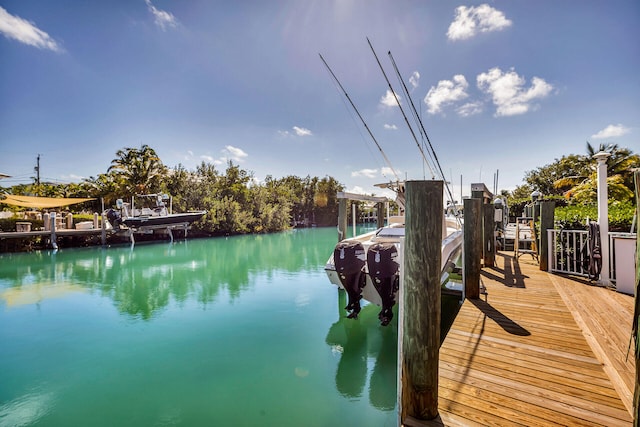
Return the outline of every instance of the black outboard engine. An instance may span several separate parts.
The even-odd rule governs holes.
[[[106,213],[107,218],[112,225],[114,229],[118,230],[120,229],[121,219],[121,214],[117,211],[113,209],[109,209]]]
[[[334,250],[334,264],[340,280],[349,297],[348,304],[345,309],[350,312],[347,317],[356,319],[361,309],[360,300],[362,297],[362,289],[364,289],[366,277],[363,271],[365,263],[365,252],[364,248],[360,242],[356,242],[342,241],[337,244]]]
[[[393,243],[377,243],[370,247],[367,253],[367,264],[370,277],[382,301],[382,308],[378,316],[382,326],[388,325],[393,317],[392,307],[395,303],[395,294],[399,287],[399,265],[397,260],[398,254],[397,249]]]

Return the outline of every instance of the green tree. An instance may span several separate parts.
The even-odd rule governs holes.
[[[122,192],[123,197],[128,197],[138,194],[142,194],[151,193],[159,191],[161,181],[167,171],[154,149],[145,144],[139,149],[129,147],[116,151],[116,158],[112,160],[111,165],[107,171],[114,174]]]
[[[597,150],[587,141],[587,154],[584,158],[584,167],[574,175],[565,177],[554,182],[554,186],[559,189],[563,189],[565,196],[577,203],[586,204],[594,204],[597,200],[597,161],[592,157],[598,152],[606,152],[610,154],[607,160],[607,178],[608,194],[611,199],[622,201],[632,200],[633,196],[633,169],[640,167],[640,156],[633,154],[629,149],[621,148],[616,144],[600,145]]]

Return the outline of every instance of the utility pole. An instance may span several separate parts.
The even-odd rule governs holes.
[[[38,154],[37,157],[37,164],[34,170],[36,173],[36,192],[39,197],[40,195],[40,154]]]

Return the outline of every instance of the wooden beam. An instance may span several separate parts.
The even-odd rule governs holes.
[[[434,419],[438,414],[438,369],[439,359],[441,306],[440,283],[441,245],[443,221],[443,181],[409,181],[405,183],[406,193],[405,247],[404,254],[404,276],[402,296],[402,316],[400,370],[401,386],[400,395],[401,419],[411,417],[425,420]]]

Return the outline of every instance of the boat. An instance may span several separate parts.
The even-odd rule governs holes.
[[[349,299],[345,308],[349,313],[347,317],[356,319],[361,309],[360,299],[381,306],[379,317],[382,326],[388,325],[393,317],[393,307],[396,302],[399,285],[400,266],[398,260],[398,252],[400,248],[401,240],[405,236],[404,215],[388,216],[387,226],[341,241],[336,245],[325,266],[325,270],[330,282],[347,292]],[[462,250],[462,221],[455,209],[448,209],[444,219],[441,252],[441,285],[446,287],[450,272],[457,266]],[[404,209],[404,199],[401,192],[404,185],[400,184],[399,197],[395,201]]]
[[[105,215],[115,230],[119,230],[122,224],[128,229],[134,232],[149,233],[157,229],[170,231],[176,228],[181,228],[186,231],[191,224],[206,214],[206,210],[182,213],[171,213],[172,198],[165,194],[144,194],[136,197],[154,201],[155,206],[151,207],[147,207],[135,208],[134,199],[132,196],[131,203],[125,202],[121,199],[116,200],[116,205],[117,209],[108,209]],[[165,201],[170,201],[170,207],[168,211]]]
[[[347,317],[356,319],[361,309],[360,303],[362,299],[381,306],[379,317],[381,324],[386,327],[391,321],[399,287],[400,267],[398,259],[400,246],[405,233],[404,215],[388,218],[387,225],[369,233],[340,241],[326,263],[325,270],[331,282],[346,291],[348,296],[348,303],[345,308],[349,313]],[[433,179],[437,177],[442,180],[447,190],[451,210],[447,207],[447,215],[443,215],[443,223],[441,270],[441,284],[446,283],[449,272],[453,270],[462,252],[462,219],[459,214],[439,161],[422,121],[400,72],[390,51],[389,56],[396,74],[402,85],[403,93],[418,129],[414,131],[402,104],[387,75],[370,41],[366,39],[389,87],[388,92],[392,94],[416,144],[425,166],[430,170]],[[377,186],[394,190],[401,214],[404,210],[404,184],[353,101],[321,54],[321,60],[366,129],[389,169],[396,178],[394,182]]]

